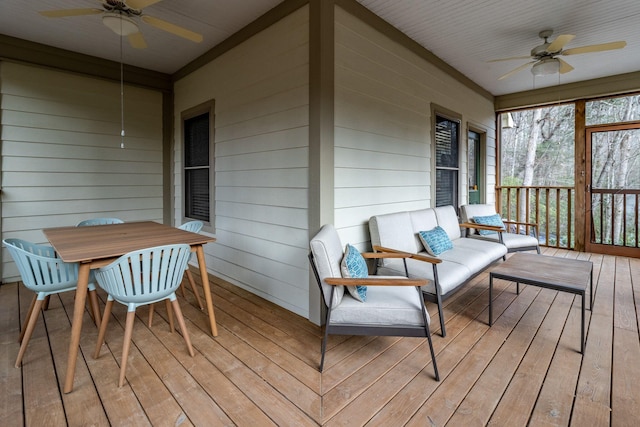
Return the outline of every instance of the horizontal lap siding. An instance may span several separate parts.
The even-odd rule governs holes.
[[[217,242],[206,246],[207,266],[212,273],[301,315],[308,316],[309,293],[307,260],[308,242],[308,92],[308,7],[303,7],[176,83],[175,88],[175,218],[182,218],[182,142],[180,116],[182,112],[209,100],[215,100],[215,230]]]
[[[16,237],[37,242],[44,242],[43,228],[74,225],[83,219],[99,216],[115,216],[127,220],[162,220],[162,97],[160,93],[135,87],[125,86],[125,149],[120,149],[120,86],[116,83],[31,66],[2,62],[0,66],[0,89],[2,96],[2,238]],[[17,279],[17,272],[7,252],[3,248],[3,282]]]
[[[492,154],[487,160],[488,182],[495,182],[494,137],[494,115],[492,102],[475,93],[429,63],[359,19],[336,6],[335,40],[335,223],[343,239],[366,249],[369,244],[368,219],[375,214],[428,207],[432,205],[431,103],[463,115],[462,136],[466,135],[467,123],[487,130],[487,152]],[[461,186],[466,182],[466,149],[461,156]],[[466,146],[466,137],[463,137],[461,150]],[[461,194],[466,194],[466,187],[461,187]]]

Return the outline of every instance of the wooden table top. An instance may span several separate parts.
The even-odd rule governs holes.
[[[585,290],[590,281],[593,265],[591,261],[587,261],[526,253],[515,253],[504,262],[491,270],[492,275],[507,279],[531,283],[541,283],[559,289],[576,289]]]
[[[117,257],[129,252],[155,246],[184,243],[191,245],[202,245],[216,240],[212,237],[187,231],[151,221],[143,222],[128,222],[120,224],[114,224],[79,227],[61,227],[44,229],[43,232],[62,260],[66,262],[84,262]]]

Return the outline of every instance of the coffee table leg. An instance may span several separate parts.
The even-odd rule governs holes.
[[[581,352],[584,356],[585,342],[585,308],[586,304],[585,297],[585,292],[583,292],[581,296],[582,298],[582,310],[581,337]]]
[[[494,275],[490,274],[489,293],[489,326],[492,326],[492,294],[493,280],[493,276]]]

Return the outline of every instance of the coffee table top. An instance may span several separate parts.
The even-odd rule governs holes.
[[[493,277],[533,284],[539,284],[562,290],[574,289],[579,290],[584,290],[590,282],[593,265],[591,261],[587,261],[526,253],[515,253],[504,262],[492,269],[490,273]]]

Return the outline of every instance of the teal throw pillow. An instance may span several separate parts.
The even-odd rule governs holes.
[[[347,243],[344,256],[341,265],[341,270],[343,278],[368,278],[368,268],[365,260],[362,256],[358,249]],[[367,287],[365,286],[355,285],[357,286],[347,286],[348,291],[352,297],[361,302],[366,302]]]
[[[453,245],[446,232],[442,227],[438,226],[429,231],[420,231],[419,236],[427,252],[433,256],[437,256],[444,252],[453,248]]]
[[[472,219],[475,223],[483,225],[497,226],[502,228],[504,230],[506,229],[501,217],[498,213],[490,216],[477,216]],[[483,230],[478,229],[478,234],[483,235],[497,234],[496,232],[491,230]]]

